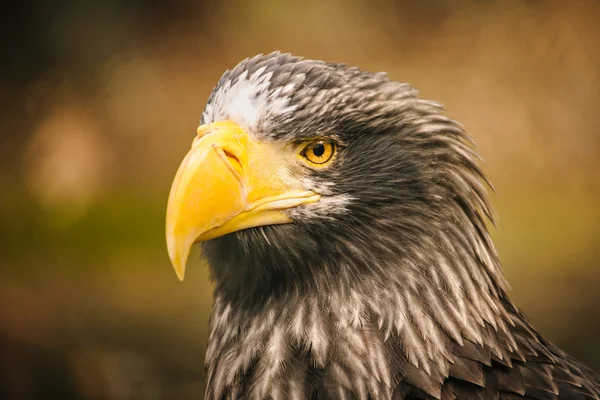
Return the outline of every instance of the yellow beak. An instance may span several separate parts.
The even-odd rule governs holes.
[[[289,223],[290,219],[285,210],[299,205],[318,201],[320,196],[310,191],[302,190],[297,180],[293,179],[287,171],[288,159],[281,148],[271,143],[262,143],[252,139],[236,122],[222,121],[198,127],[198,136],[180,166],[173,182],[167,206],[166,227],[167,247],[170,259],[179,279],[183,281],[187,260],[193,243],[209,240],[238,230],[265,225]]]

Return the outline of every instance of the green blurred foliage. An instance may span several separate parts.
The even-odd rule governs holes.
[[[164,211],[171,180],[194,135],[205,99],[223,71],[246,57],[279,49],[308,57],[354,64],[371,71],[386,70],[393,79],[413,83],[425,96],[445,104],[450,114],[466,125],[485,160],[484,168],[497,188],[492,198],[501,217],[495,238],[515,299],[542,333],[591,366],[600,369],[600,180],[599,176],[600,134],[600,5],[596,2],[460,0],[394,1],[333,0],[290,3],[271,0],[206,2],[138,0],[134,2],[62,0],[50,3],[32,0],[13,4],[10,12],[2,14],[0,42],[4,61],[0,66],[0,363],[0,397],[10,399],[182,399],[203,397],[203,356],[212,299],[208,271],[197,254],[184,283],[178,282],[169,264],[164,243]]]

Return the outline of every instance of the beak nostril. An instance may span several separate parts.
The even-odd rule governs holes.
[[[225,149],[223,149],[224,154],[229,158],[232,158],[236,160],[237,162],[237,157],[236,157],[229,151]]]
[[[219,149],[219,152],[224,161],[228,164],[238,179],[239,179],[243,176],[244,172],[243,166],[238,157],[237,157],[231,152],[225,149]]]

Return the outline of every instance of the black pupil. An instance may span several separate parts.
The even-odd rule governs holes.
[[[318,157],[321,157],[325,152],[325,146],[321,143],[319,143],[315,145],[312,150],[314,155]]]

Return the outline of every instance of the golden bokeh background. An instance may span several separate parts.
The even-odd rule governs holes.
[[[438,0],[413,1],[313,0],[292,3],[272,0],[244,1],[140,0],[124,2],[113,0],[29,0],[13,4],[0,18],[2,57],[0,72],[0,399],[197,399],[203,397],[203,361],[212,293],[207,269],[196,256],[184,283],[180,283],[171,269],[164,244],[164,212],[171,179],[190,144],[207,96],[223,71],[247,56],[279,50],[307,57],[354,64],[371,71],[388,71],[392,79],[413,83],[425,97],[444,103],[450,114],[464,124],[477,141],[486,172],[497,187],[492,199],[501,218],[495,240],[516,301],[543,334],[595,369],[600,369],[600,70],[600,3],[596,1]]]

